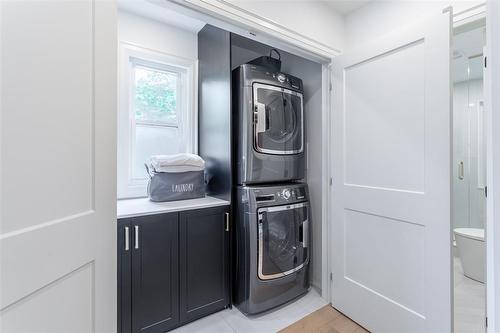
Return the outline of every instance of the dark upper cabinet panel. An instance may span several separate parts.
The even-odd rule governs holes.
[[[228,250],[229,242],[229,233],[226,229],[226,213],[228,213],[228,206],[208,209],[180,213],[180,310],[181,322],[190,321],[221,309],[229,305],[229,264]]]
[[[178,242],[178,213],[167,214],[139,217],[130,220],[132,236],[131,245],[132,257],[132,332],[162,332],[177,326],[179,322],[179,305]]]
[[[230,201],[231,191],[231,75],[230,52],[230,33],[210,25],[206,25],[198,34],[198,52],[199,68],[198,72],[199,82],[199,154],[206,162],[206,170],[209,180],[207,187],[207,194]]]

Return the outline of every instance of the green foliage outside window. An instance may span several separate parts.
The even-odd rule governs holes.
[[[135,82],[134,103],[135,119],[144,121],[168,123],[168,124],[177,125],[176,110],[177,81],[178,77],[176,73],[171,73],[137,66],[135,69]]]

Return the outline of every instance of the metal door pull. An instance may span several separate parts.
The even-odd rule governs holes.
[[[227,233],[230,229],[230,225],[229,214],[227,211],[225,214],[225,230]]]
[[[135,232],[135,244],[134,248],[137,249],[139,249],[139,226],[135,225],[137,226],[134,226]]]
[[[265,104],[259,103],[255,103],[256,125],[256,132],[258,133],[262,133],[266,131],[266,109]]]
[[[129,249],[129,244],[130,240],[129,235],[129,227],[126,227],[124,228],[125,232],[125,249],[123,250],[128,251]]]
[[[303,239],[302,242],[303,248],[307,248],[308,247],[309,233],[308,224],[309,226],[309,222],[310,221],[306,220],[303,222],[302,235]]]

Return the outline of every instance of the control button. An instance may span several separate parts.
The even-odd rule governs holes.
[[[282,192],[282,197],[286,200],[288,200],[290,198],[291,194],[289,189],[284,189]]]
[[[280,74],[277,75],[277,78],[280,83],[282,83],[286,80],[286,76],[285,75],[280,73]]]

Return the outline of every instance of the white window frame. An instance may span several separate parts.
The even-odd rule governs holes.
[[[133,70],[134,66],[150,67],[155,69],[179,73],[177,92],[178,100],[177,113],[177,124],[182,140],[184,151],[190,153],[197,153],[197,105],[196,101],[197,95],[197,60],[183,58],[127,42],[121,42],[119,50],[118,93],[118,129],[117,180],[117,191],[118,199],[141,197],[147,197],[147,179],[134,179],[132,166],[134,160],[135,134],[136,122],[133,107],[133,97],[134,81]],[[170,126],[164,123],[139,122],[146,125],[159,126]]]

